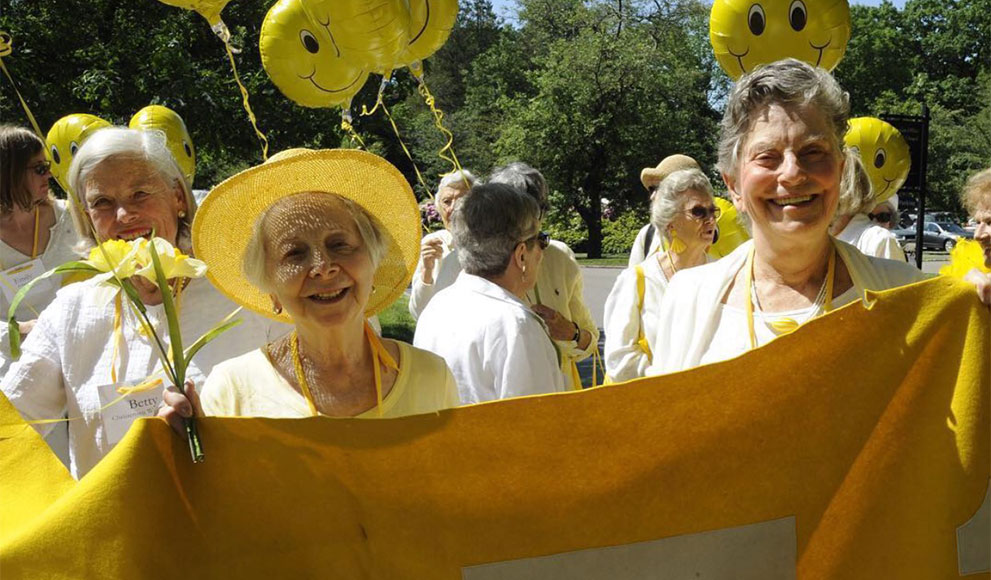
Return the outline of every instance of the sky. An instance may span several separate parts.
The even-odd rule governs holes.
[[[510,21],[515,20],[513,16],[515,12],[515,0],[492,0],[496,14]],[[879,6],[882,0],[850,0],[850,4],[856,5]],[[896,8],[903,9],[906,0],[891,0]],[[712,0],[700,0],[708,3]]]

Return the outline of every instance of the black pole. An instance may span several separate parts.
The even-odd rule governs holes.
[[[920,181],[917,208],[916,241],[916,263],[918,268],[922,271],[924,245],[923,244],[925,215],[926,181],[928,150],[928,134],[930,115],[928,105],[923,103],[923,120],[921,142],[921,148]]]

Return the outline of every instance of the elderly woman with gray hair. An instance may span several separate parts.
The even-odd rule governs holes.
[[[662,236],[661,250],[648,256],[642,263],[626,269],[618,277],[605,303],[605,366],[609,382],[622,382],[643,376],[659,346],[653,343],[657,333],[657,315],[665,291],[675,273],[707,263],[707,248],[713,243],[716,225],[721,210],[715,205],[710,180],[698,169],[674,171],[663,180],[653,196],[651,204],[651,223]]]
[[[136,417],[154,413],[163,389],[129,394],[120,401],[118,389],[143,383],[161,369],[155,348],[136,315],[115,289],[88,280],[64,287],[45,311],[22,346],[22,354],[2,379],[0,387],[26,420],[49,420],[69,415],[69,440],[70,470],[76,478],[83,476],[120,440]],[[121,128],[104,128],[87,139],[74,158],[67,177],[78,203],[70,204],[84,249],[109,239],[129,240],[153,234],[190,252],[190,224],[197,208],[186,180],[167,147],[164,134]],[[180,307],[180,325],[184,337],[199,337],[237,307],[204,279],[179,279],[171,291]],[[193,380],[203,380],[216,363],[249,350],[268,335],[274,324],[254,315],[245,315],[241,326],[210,343],[197,355],[188,371]],[[133,281],[147,307],[147,315],[160,337],[168,337],[167,322],[159,289],[135,277]],[[43,435],[54,428],[53,422],[34,425]]]
[[[829,229],[842,196],[856,189],[862,170],[855,153],[843,145],[849,117],[849,97],[829,73],[792,58],[766,65],[740,79],[732,91],[723,117],[718,165],[736,208],[751,221],[753,238],[719,261],[680,273],[667,288],[658,316],[654,344],[662,344],[646,374],[664,374],[731,358],[762,345],[820,315],[859,299],[865,290],[882,290],[922,280],[924,274],[905,263],[868,257],[855,248],[830,236]]]
[[[453,285],[438,293],[419,319],[413,345],[436,353],[444,358],[454,375],[462,403],[474,403],[519,396],[563,391],[564,385],[557,352],[542,320],[528,307],[526,296],[536,283],[549,237],[540,231],[540,208],[533,198],[505,184],[488,184],[475,187],[457,206],[452,216],[452,229],[463,271]]]
[[[583,275],[572,251],[565,243],[551,239],[544,251],[541,267],[535,285],[525,296],[532,309],[544,320],[561,356],[561,368],[567,388],[577,391],[583,387],[576,363],[590,356],[597,350],[599,330],[584,300]],[[547,184],[543,176],[536,168],[522,162],[513,162],[493,170],[488,183],[503,183],[529,195],[537,202],[543,216],[549,209]]]
[[[415,320],[436,293],[453,283],[460,271],[456,250],[452,235],[448,229],[451,214],[457,201],[467,194],[477,181],[476,177],[467,169],[446,174],[441,178],[435,198],[437,209],[440,215],[444,228],[424,236],[421,242],[420,257],[413,275],[408,310]]]

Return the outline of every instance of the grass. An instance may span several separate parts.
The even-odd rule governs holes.
[[[604,266],[627,267],[630,254],[605,254],[600,258],[588,258],[586,254],[578,253],[575,257],[580,266]]]
[[[379,320],[382,330],[382,336],[409,343],[412,343],[415,329],[415,321],[410,314],[408,308],[408,296],[404,294],[397,299],[394,303],[378,314]]]

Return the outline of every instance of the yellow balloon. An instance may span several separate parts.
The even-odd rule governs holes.
[[[831,71],[843,57],[851,31],[849,4],[847,0],[714,0],[710,17],[710,41],[719,64],[731,78],[736,79],[760,65],[791,57]]]
[[[862,117],[849,120],[850,127],[844,138],[848,147],[856,148],[871,180],[876,202],[880,203],[894,195],[904,183],[909,173],[911,165],[911,158],[908,144],[900,132],[892,125],[880,119],[869,117]]]
[[[98,129],[111,126],[109,122],[90,114],[77,113],[68,115],[61,118],[54,123],[47,134],[46,139],[48,149],[47,153],[52,163],[51,168],[51,173],[66,192],[70,191],[67,179],[68,170],[76,151],[89,136]]]
[[[438,50],[447,40],[454,26],[458,13],[458,0],[409,0],[410,14],[409,43],[398,64],[407,65],[424,60]]]
[[[220,14],[223,9],[230,0],[159,0],[164,4],[189,10],[193,10],[201,15],[208,21],[211,26],[218,25],[221,21]]]
[[[409,41],[410,13],[406,0],[302,0],[304,7],[313,21],[322,26],[332,38],[334,46],[343,58],[366,69],[382,73],[394,68],[407,47]]]
[[[721,210],[721,214],[717,222],[717,226],[719,234],[718,239],[708,250],[709,255],[718,258],[726,256],[742,243],[748,240],[750,236],[738,219],[738,213],[731,201],[716,196],[714,200],[716,206]]]
[[[195,167],[196,163],[194,146],[183,119],[174,111],[166,107],[158,105],[149,105],[136,113],[129,122],[129,128],[143,130],[160,130],[165,134],[168,146],[173,156],[189,183],[192,184],[195,174]]]
[[[347,104],[364,84],[368,76],[368,71],[348,60],[336,45],[327,26],[319,24],[300,0],[279,0],[268,12],[263,22],[260,35],[260,50],[263,67],[273,82],[285,96],[301,105],[309,107],[330,107]]]

